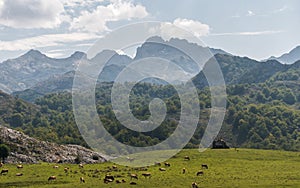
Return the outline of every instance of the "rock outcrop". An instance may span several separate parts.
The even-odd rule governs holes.
[[[11,153],[9,157],[7,158],[6,163],[16,163],[20,162],[25,163],[37,163],[41,162],[58,163],[99,163],[107,161],[107,157],[99,153],[78,145],[61,145],[45,141],[41,141],[37,139],[28,136],[23,133],[6,127],[0,126],[0,142],[4,143],[10,147]]]

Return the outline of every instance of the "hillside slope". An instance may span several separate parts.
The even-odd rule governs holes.
[[[9,146],[11,150],[11,154],[6,162],[11,163],[15,163],[19,162],[26,163],[37,163],[43,161],[43,162],[58,163],[76,163],[76,159],[76,158],[80,159],[77,162],[88,163],[97,163],[106,161],[107,159],[102,155],[89,149],[76,145],[61,145],[49,142],[37,140],[37,139],[30,137],[21,132],[4,127],[0,125],[0,139],[1,143],[4,143]]]

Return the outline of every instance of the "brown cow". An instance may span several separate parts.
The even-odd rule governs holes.
[[[117,185],[118,184],[123,183],[119,180],[116,180]]]
[[[64,170],[65,173],[68,173],[69,169],[68,167],[65,167]]]
[[[196,182],[193,182],[192,184],[192,188],[198,188],[198,186]]]
[[[205,173],[202,171],[198,171],[196,175],[199,176],[199,175],[203,175]]]
[[[151,178],[151,173],[147,172],[148,173],[142,173],[142,177],[143,175],[146,179],[147,177]]]
[[[208,169],[208,165],[206,164],[202,164],[202,169]]]
[[[50,176],[48,179],[48,181],[51,181],[56,180],[56,176]]]
[[[19,169],[23,168],[23,166],[21,165],[17,165],[18,170]]]
[[[116,170],[118,168],[116,167],[118,166],[114,165],[113,164],[112,169]]]
[[[115,180],[109,179],[104,179],[104,183],[107,184],[113,182]]]
[[[83,177],[80,177],[80,183],[85,183],[85,181]]]
[[[137,179],[138,181],[138,175],[136,174],[130,174],[131,179]]]
[[[126,157],[126,158],[129,162],[133,162],[135,159],[134,158]]]
[[[115,178],[113,177],[115,176],[110,175],[106,175],[104,179],[104,183],[106,183],[113,182]]]
[[[0,174],[3,175],[1,174],[8,173],[8,169],[2,169]]]

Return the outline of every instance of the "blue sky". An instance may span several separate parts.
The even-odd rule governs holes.
[[[253,0],[249,1],[235,0],[187,0],[183,1],[173,0],[61,0],[0,0],[0,61],[16,57],[31,49],[37,49],[50,56],[59,58],[68,56],[75,51],[85,51],[96,42],[98,38],[108,32],[126,24],[144,21],[156,21],[169,22],[189,30],[201,38],[206,45],[217,48],[221,48],[235,55],[246,56],[259,60],[267,58],[273,55],[278,56],[289,51],[300,44],[300,0]]]

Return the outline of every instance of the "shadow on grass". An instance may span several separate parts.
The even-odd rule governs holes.
[[[32,181],[28,180],[28,181],[9,182],[0,182],[0,188],[5,187],[25,187],[39,185],[52,185],[67,184],[71,182],[67,181],[54,181],[50,182],[44,181]]]

